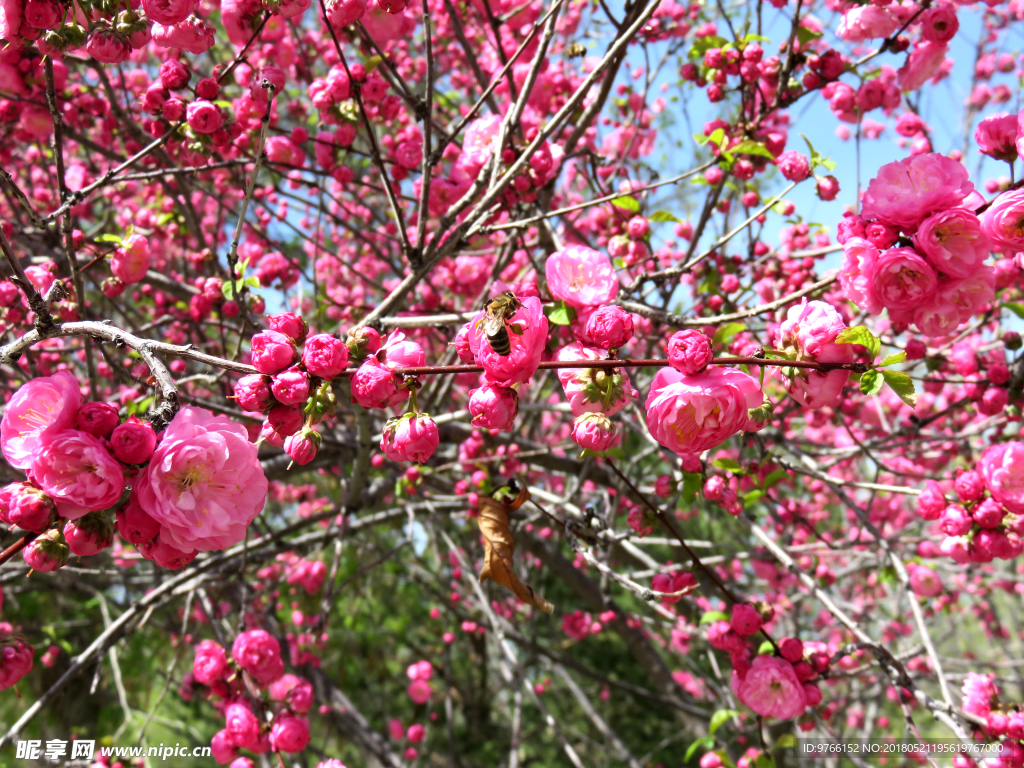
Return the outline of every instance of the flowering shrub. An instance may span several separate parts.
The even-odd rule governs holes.
[[[1021,81],[1020,2],[806,0],[732,4],[645,0],[617,5],[570,0],[143,0],[133,3],[0,0],[0,581],[6,593],[0,624],[0,750],[50,763],[134,766],[134,758],[59,753],[93,735],[101,746],[199,740],[220,765],[587,765],[608,763],[773,768],[800,734],[836,742],[860,735],[905,745],[945,737],[955,768],[975,765],[968,744],[999,748],[988,768],[1024,767],[1024,696],[1008,671],[1020,666],[1014,611],[1024,569],[1024,362],[1020,332],[1024,311],[1024,114],[1010,108]]]

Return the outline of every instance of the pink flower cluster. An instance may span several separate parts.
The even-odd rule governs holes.
[[[251,360],[258,373],[244,376],[236,383],[234,397],[243,410],[267,414],[260,433],[262,440],[277,447],[283,447],[295,464],[306,465],[316,457],[322,439],[312,426],[334,405],[329,383],[347,369],[350,354],[348,344],[329,334],[308,335],[308,328],[304,320],[294,313],[287,312],[268,316],[269,329],[255,334],[251,340]],[[303,406],[309,416],[303,419]],[[300,356],[298,348],[301,344],[303,348]]]
[[[797,638],[788,637],[778,640],[775,654],[757,654],[751,661],[752,650],[750,641],[761,629],[766,619],[770,621],[773,613],[770,608],[759,609],[749,604],[738,603],[733,606],[730,621],[718,621],[709,626],[707,636],[711,645],[730,654],[733,667],[731,687],[738,700],[760,716],[787,719],[798,717],[808,708],[817,706],[822,700],[821,690],[813,681],[829,669],[829,656],[821,651],[813,651]]]
[[[914,324],[928,336],[946,336],[987,306],[994,298],[996,271],[984,263],[993,248],[988,229],[973,211],[982,203],[962,164],[937,153],[925,153],[883,166],[865,191],[861,215],[848,215],[839,229],[844,254],[839,279],[847,298],[872,315],[887,310],[892,321],[905,326]]]
[[[917,500],[917,512],[924,520],[937,520],[939,529],[945,536],[938,550],[961,564],[990,562],[994,559],[1015,559],[1024,552],[1024,443],[1014,441],[991,446],[983,454],[975,469],[962,472],[955,478],[954,487],[959,503],[948,503],[939,484],[930,480]]]
[[[196,646],[192,674],[193,682],[209,687],[212,701],[224,717],[226,726],[214,736],[211,743],[213,755],[219,764],[225,765],[235,760],[241,748],[258,755],[273,751],[291,753],[301,752],[310,741],[309,724],[306,715],[312,708],[314,701],[312,684],[308,681],[293,674],[285,674],[280,645],[274,637],[263,629],[241,632],[235,639],[229,656],[221,644],[205,639]],[[256,702],[249,698],[249,687],[245,681],[258,688],[267,689],[269,702]],[[273,719],[268,725],[255,715],[269,708],[273,708]]]
[[[786,319],[779,328],[776,348],[786,354],[787,359],[823,363],[850,363],[854,361],[854,351],[851,344],[836,343],[836,338],[846,327],[846,323],[833,306],[823,301],[804,301],[790,308]],[[803,368],[790,368],[791,374],[787,379],[789,392],[800,404],[813,409],[837,406],[842,396],[842,391],[850,376],[849,371],[839,369],[826,371]]]
[[[557,374],[576,421],[572,433],[573,438],[582,448],[598,452],[606,450],[618,442],[619,436],[615,424],[608,418],[626,407],[638,394],[632,387],[628,376],[623,368],[557,368]],[[560,349],[555,358],[560,361],[609,360],[607,350],[595,347],[585,347],[578,340]]]

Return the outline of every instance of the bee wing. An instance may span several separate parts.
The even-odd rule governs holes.
[[[500,316],[487,315],[481,320],[483,333],[489,337],[493,336],[500,332],[504,324],[504,318]]]

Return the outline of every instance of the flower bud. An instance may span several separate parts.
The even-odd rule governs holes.
[[[385,425],[380,443],[380,447],[387,457],[396,462],[411,461],[422,463],[428,460],[434,453],[439,443],[439,435],[435,422],[426,414],[407,414],[397,419],[391,419]]]
[[[609,305],[598,308],[590,314],[586,322],[586,336],[597,346],[604,349],[618,349],[625,345],[633,337],[634,325],[632,316],[620,307],[613,305]]]
[[[237,403],[243,410],[253,412],[266,412],[275,404],[270,387],[270,379],[264,375],[256,374],[251,374],[242,377],[235,385],[234,392],[234,397]]]
[[[603,413],[586,412],[580,415],[575,421],[572,433],[572,437],[583,449],[598,452],[605,451],[614,445],[618,438],[616,425]]]
[[[69,548],[60,530],[56,529],[50,529],[31,541],[23,551],[23,557],[26,563],[31,569],[42,572],[49,572],[56,571],[66,563],[69,555]]]
[[[251,342],[251,352],[252,364],[260,373],[274,375],[286,369],[298,360],[298,354],[292,339],[288,336],[276,331],[270,330],[258,333],[253,336]]]
[[[111,446],[116,457],[121,461],[127,464],[142,464],[149,460],[155,450],[157,443],[156,435],[151,424],[140,420],[133,416],[115,428],[110,438]]]
[[[299,432],[289,436],[284,440],[284,450],[294,463],[304,466],[309,463],[316,457],[322,442],[321,434],[307,426],[302,428]]]
[[[113,539],[114,526],[108,515],[102,512],[92,512],[78,519],[69,521],[65,524],[63,532],[71,554],[79,556],[90,556],[96,554],[112,545]]]
[[[666,350],[670,364],[676,369],[687,375],[694,375],[704,370],[713,358],[713,352],[710,341],[703,333],[690,329],[674,333],[666,344]]]
[[[369,355],[375,354],[381,347],[381,341],[379,333],[375,329],[364,326],[353,330],[349,332],[346,344],[348,348],[351,359],[359,361],[364,360]]]
[[[309,396],[310,386],[309,376],[296,365],[274,376],[271,386],[271,390],[277,401],[284,405],[298,405],[306,402]]]
[[[43,533],[57,518],[56,506],[53,499],[41,490],[27,483],[16,484],[11,495],[7,515],[8,522],[26,531],[36,533]]]
[[[290,338],[295,344],[300,345],[305,341],[308,330],[308,326],[304,319],[292,312],[284,312],[267,316],[267,320],[270,330],[274,331]]]
[[[470,397],[468,408],[473,417],[472,424],[477,427],[487,429],[510,430],[518,412],[519,399],[515,389],[491,384],[470,391]]]
[[[309,374],[327,380],[332,379],[340,374],[346,369],[349,358],[349,350],[343,341],[329,334],[318,334],[307,339],[302,355],[302,362]]]
[[[141,508],[133,494],[127,504],[118,509],[116,515],[116,523],[118,531],[121,537],[133,545],[138,545],[150,541],[158,535],[160,528],[159,523]]]

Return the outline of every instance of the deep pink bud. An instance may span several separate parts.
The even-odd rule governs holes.
[[[328,334],[318,334],[307,339],[302,355],[302,362],[309,374],[327,380],[333,379],[345,370],[348,364],[349,356],[348,347],[340,339]]]
[[[305,465],[311,462],[317,455],[322,439],[318,432],[305,426],[303,429],[293,435],[288,436],[284,441],[284,449],[287,454],[296,464]]]
[[[391,419],[385,425],[380,443],[380,447],[387,457],[396,462],[411,461],[422,463],[428,460],[434,453],[439,443],[439,434],[434,421],[426,414],[407,414],[397,419]]]
[[[251,356],[253,366],[261,373],[271,375],[279,373],[297,361],[298,355],[295,345],[290,337],[276,331],[268,330],[255,334],[251,341]]]
[[[111,446],[116,457],[121,461],[127,464],[142,464],[149,460],[155,450],[157,443],[156,435],[151,424],[133,416],[115,428],[110,438]]]
[[[675,332],[665,345],[669,361],[672,367],[688,375],[693,375],[705,369],[714,356],[710,341],[703,333],[690,329]]]
[[[6,516],[9,524],[34,533],[43,533],[57,518],[56,506],[52,498],[41,490],[27,483],[15,484],[12,491]]]
[[[733,630],[739,634],[745,636],[754,634],[760,630],[762,623],[762,619],[760,614],[754,606],[744,603],[738,603],[733,606],[730,620],[730,624]]]
[[[301,345],[305,341],[308,331],[308,325],[301,317],[294,313],[290,312],[284,312],[268,316],[267,319],[270,330],[283,334],[293,340],[297,345]]]
[[[42,572],[49,572],[56,571],[65,564],[69,555],[69,549],[60,530],[56,529],[51,529],[46,531],[29,543],[23,551],[23,557],[26,563],[31,569]]]
[[[83,517],[67,522],[64,527],[63,533],[71,554],[78,556],[89,556],[94,555],[111,546],[113,542],[114,527],[108,515],[102,512],[92,512]]]
[[[960,474],[957,478],[954,485],[956,491],[961,501],[966,502],[977,501],[983,498],[985,490],[983,481],[980,475],[976,472],[972,470]]]
[[[585,328],[586,336],[594,345],[604,349],[617,349],[622,347],[632,338],[634,330],[632,315],[616,305],[607,305],[594,310],[588,317]]]
[[[470,397],[468,408],[473,417],[472,424],[477,427],[487,429],[507,430],[511,428],[518,412],[519,399],[515,389],[493,384],[488,384],[470,392]]]
[[[803,644],[799,639],[791,637],[786,637],[779,641],[779,651],[782,657],[792,663],[797,663],[802,659],[804,650]]]
[[[100,401],[91,401],[83,404],[79,409],[76,416],[76,423],[78,428],[100,439],[107,439],[119,423],[118,407],[112,403]]]
[[[608,449],[614,445],[618,438],[616,426],[603,412],[585,412],[576,418],[571,436],[583,449],[600,452]]]
[[[271,390],[277,401],[284,405],[298,405],[306,402],[309,396],[310,386],[309,376],[296,365],[274,376],[271,386]]]
[[[264,375],[256,374],[251,374],[242,377],[235,385],[234,394],[236,402],[243,410],[253,412],[265,412],[273,406],[274,402],[270,387],[270,379]]]
[[[142,509],[133,495],[126,504],[119,509],[116,514],[116,519],[118,531],[122,538],[134,545],[138,545],[149,541],[155,538],[159,532],[160,526],[158,522]]]

